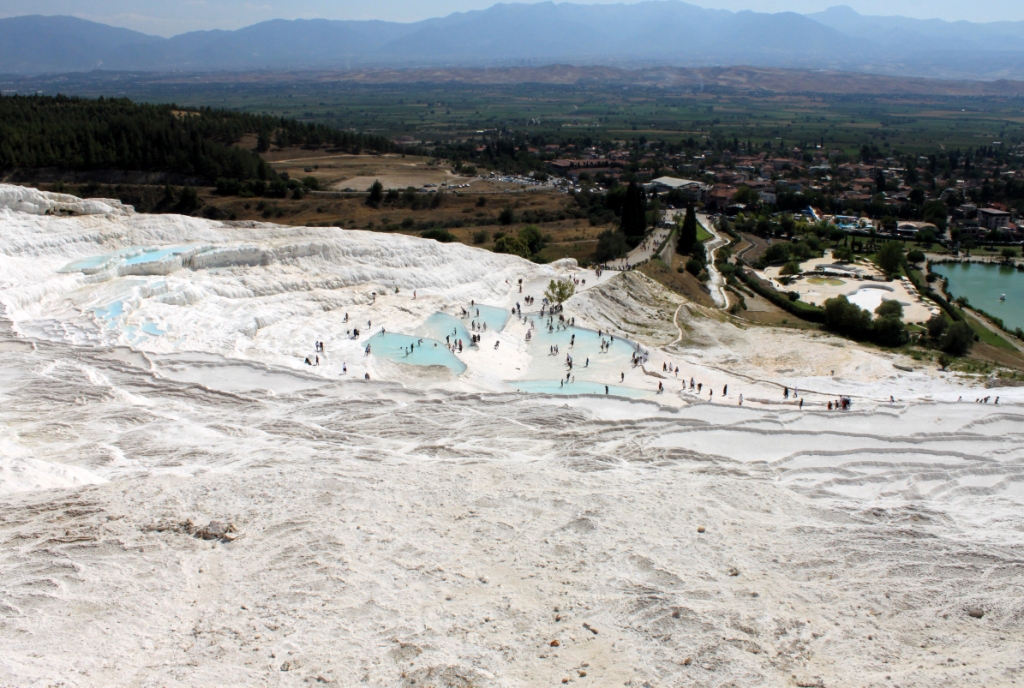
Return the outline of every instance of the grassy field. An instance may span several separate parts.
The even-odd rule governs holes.
[[[820,145],[854,152],[864,143],[911,152],[933,153],[941,147],[952,149],[1024,140],[1024,111],[1018,99],[989,97],[764,95],[705,93],[657,88],[589,85],[364,84],[316,81],[207,83],[111,80],[99,79],[66,81],[64,91],[90,96],[119,95],[150,102],[168,102],[282,116],[365,132],[428,142],[467,138],[483,132],[522,131],[540,135],[589,137],[594,140],[639,138],[677,140],[693,137],[756,142],[758,146]]]
[[[981,341],[994,347],[1016,352],[1018,350],[1013,345],[1002,336],[983,324],[976,318],[968,313],[964,313],[965,319],[978,336]]]

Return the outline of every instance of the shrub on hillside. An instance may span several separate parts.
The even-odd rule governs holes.
[[[529,258],[531,254],[527,245],[523,240],[516,236],[506,235],[497,239],[494,246],[493,252],[517,255],[524,258]]]
[[[519,230],[519,237],[527,246],[531,254],[536,254],[544,247],[545,241],[541,232],[536,225],[529,225]]]
[[[931,339],[936,341],[940,340],[948,327],[949,321],[947,317],[944,314],[940,313],[932,317],[926,324],[928,335]]]
[[[421,233],[421,236],[426,239],[432,239],[444,243],[450,243],[456,241],[456,237],[445,229],[439,228],[432,228]]]
[[[620,231],[608,229],[601,233],[598,237],[597,247],[594,256],[595,261],[600,263],[615,259],[623,255],[628,251],[628,247],[625,236]]]
[[[942,335],[939,343],[942,351],[955,356],[961,356],[969,352],[975,340],[975,335],[971,327],[965,322],[959,321],[951,324]]]

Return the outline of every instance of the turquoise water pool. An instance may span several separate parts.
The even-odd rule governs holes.
[[[932,271],[948,278],[948,291],[955,297],[965,296],[971,305],[1003,320],[1006,327],[1013,329],[1019,327],[1024,328],[1024,273],[1011,266],[987,264],[955,263],[932,264]],[[999,301],[1003,294],[1007,295],[1005,301]]]
[[[477,305],[465,307],[467,315],[458,317],[442,312],[434,313],[419,327],[415,330],[415,334],[446,342],[446,337],[451,337],[456,340],[461,339],[465,346],[469,346],[472,339],[471,333],[484,333],[483,327],[486,323],[486,332],[491,333],[501,332],[511,317],[511,311],[493,306]]]
[[[532,355],[545,354],[544,350],[555,344],[559,347],[559,357],[564,360],[566,353],[571,354],[577,365],[583,366],[586,358],[590,358],[592,364],[597,362],[628,361],[637,348],[635,343],[620,337],[614,337],[608,334],[573,326],[560,330],[555,324],[557,320],[552,322],[553,331],[549,328],[547,319],[534,318],[536,326],[532,332],[531,351]],[[607,342],[608,346],[603,352],[601,349],[601,341]]]
[[[92,309],[95,314],[100,318],[108,322],[108,326],[115,327],[115,320],[124,314],[124,305],[122,301],[118,300],[113,302],[105,307],[97,307]]]
[[[192,245],[178,246],[157,248],[137,247],[129,247],[110,253],[90,257],[71,262],[59,270],[60,273],[85,272],[97,270],[112,261],[121,260],[126,256],[130,256],[122,261],[127,266],[160,261],[172,255],[184,253],[196,248]]]
[[[465,346],[469,345],[471,338],[469,332],[463,322],[457,318],[442,312],[432,314],[416,331],[416,334],[444,342],[447,335],[463,341]]]
[[[511,316],[511,312],[507,309],[479,304],[465,308],[470,315],[464,319],[468,324],[475,321],[479,330],[486,324],[487,331],[501,331],[508,322]]]
[[[157,249],[149,249],[142,253],[131,257],[125,261],[125,265],[135,265],[161,261],[169,256],[186,252],[192,248],[188,246],[177,246],[173,247],[168,247]]]
[[[84,258],[70,263],[58,270],[58,273],[85,272],[97,269],[105,265],[109,262],[125,254],[133,251],[135,249],[127,248],[111,253]]]
[[[563,384],[558,380],[521,380],[506,382],[509,386],[521,392],[535,394],[563,395],[567,396],[587,394],[602,394],[631,398],[650,398],[656,395],[652,392],[634,388],[612,385],[605,385],[597,382],[579,381]]]
[[[440,365],[449,368],[457,375],[463,373],[468,366],[446,348],[443,341],[395,333],[384,332],[375,334],[362,345],[371,347],[371,355],[393,361],[420,366]]]

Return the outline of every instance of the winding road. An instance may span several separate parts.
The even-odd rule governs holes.
[[[710,221],[707,215],[698,213],[696,218],[714,238],[704,243],[709,257],[707,268],[709,275],[709,284],[712,298],[718,308],[726,308],[729,303],[724,290],[725,280],[715,266],[715,257],[717,250],[728,242],[719,234],[713,222]]]

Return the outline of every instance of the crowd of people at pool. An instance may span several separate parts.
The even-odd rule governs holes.
[[[571,330],[567,347],[572,350],[576,345],[578,336],[585,336],[588,330],[577,328],[575,317],[564,315],[564,305],[552,303],[546,298],[541,299],[540,309],[532,314],[523,312],[522,305],[535,306],[536,298],[527,294],[511,308],[511,314],[527,327],[525,341],[532,341],[537,327],[535,318],[540,318],[549,334]],[[678,364],[666,361],[662,363],[662,376],[649,371],[644,367],[649,363],[650,353],[637,342],[629,342],[632,346],[630,361],[632,368],[641,368],[645,374],[659,377],[656,394],[660,395],[666,392],[666,376],[680,377],[681,369]],[[460,305],[458,313],[466,323],[470,338],[469,346],[478,347],[485,333],[491,331],[486,317],[481,317],[480,307],[472,299],[468,308]],[[697,400],[715,401],[715,390],[692,377],[682,379],[679,392]],[[466,345],[456,326],[445,338],[445,347],[453,354],[463,354]],[[576,362],[571,353],[565,353],[565,377],[559,380],[559,389],[570,387],[577,381],[574,372]],[[615,335],[601,328],[596,331],[599,354],[609,353],[616,341]],[[413,342],[401,346],[403,357],[408,357],[425,344],[437,347],[439,342],[418,336]],[[782,395],[784,403],[796,405],[799,410],[804,408],[804,398],[799,396],[798,389],[785,386]],[[850,397],[842,396],[835,400],[828,400],[824,405],[827,410],[849,410],[853,407]],[[320,366],[320,356],[325,350],[324,342],[314,341],[314,354],[304,358],[305,365]],[[561,356],[559,343],[549,344],[548,356]],[[729,384],[724,384],[719,397],[722,401],[729,399]],[[360,335],[359,327],[346,331],[346,335],[356,340]],[[368,342],[363,350],[366,357],[373,354],[372,345]],[[734,397],[738,406],[744,405],[744,395],[740,393]],[[585,356],[583,369],[590,369],[590,357]],[[610,395],[613,391],[611,385],[604,385],[604,393]],[[625,384],[625,372],[620,371],[619,384]],[[342,363],[342,374],[348,374],[347,363]],[[345,312],[342,322],[349,323],[349,314]],[[499,349],[500,339],[494,342],[494,350]],[[372,319],[366,322],[367,329],[372,328]],[[375,303],[377,294],[373,293],[371,304]],[[364,379],[369,380],[371,376],[366,372]],[[620,343],[629,341],[620,337]],[[584,280],[573,280],[579,284]],[[977,401],[988,403],[987,399]],[[381,333],[387,332],[382,326]]]

